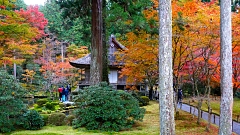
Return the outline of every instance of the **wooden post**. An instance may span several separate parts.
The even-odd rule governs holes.
[[[214,125],[215,123],[215,113],[213,116],[214,120]]]

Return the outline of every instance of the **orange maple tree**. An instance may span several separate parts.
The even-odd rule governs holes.
[[[0,64],[4,66],[6,68],[7,65],[11,66],[14,63],[22,63],[24,60],[24,56],[25,54],[29,54],[29,55],[33,54],[36,47],[31,45],[30,43],[34,37],[38,34],[38,32],[37,28],[33,27],[27,22],[26,23],[25,18],[21,17],[18,13],[14,12],[14,4],[9,1],[5,1],[2,3],[0,3],[1,7],[0,12],[0,16],[2,17],[0,21]]]
[[[125,40],[120,41],[125,45],[127,49],[120,52],[117,56],[118,61],[120,61],[124,62],[124,66],[122,66],[122,70],[120,71],[121,75],[120,77],[128,76],[126,82],[129,88],[132,89],[138,89],[134,86],[141,84],[147,84],[149,88],[150,86],[149,94],[149,98],[152,99],[152,93],[154,85],[156,85],[158,80],[158,34],[154,31],[158,31],[158,24],[156,23],[158,19],[158,14],[156,8],[158,6],[158,2],[159,1],[155,0],[152,6],[145,10],[143,12],[147,21],[148,25],[150,26],[151,30],[147,31],[141,30],[137,33],[130,32],[126,34],[126,36]]]
[[[239,38],[240,34],[240,19],[239,21],[240,14],[238,13],[233,13],[232,16],[232,35],[233,33],[232,40],[233,56],[233,63],[232,61],[233,65],[233,89],[234,95],[240,87],[240,36]]]

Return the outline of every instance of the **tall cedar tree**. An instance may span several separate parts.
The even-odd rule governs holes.
[[[227,0],[221,0],[220,5],[220,20],[221,25],[220,29],[221,47],[221,54],[220,58],[221,64],[221,94],[220,115],[220,120],[219,135],[228,135],[232,134],[232,114],[233,100],[232,73],[232,35],[231,14],[231,1]]]
[[[159,86],[160,92],[159,96],[160,120],[160,134],[163,135],[175,135],[175,125],[174,114],[173,93],[173,84],[172,63],[172,10],[171,1],[169,0],[159,0],[159,24],[160,22],[159,31]]]
[[[60,6],[61,8],[70,9],[71,9],[71,14],[69,12],[70,10],[63,10],[64,17],[68,17],[72,18],[77,17],[81,15],[85,15],[88,16],[91,14],[92,21],[91,22],[92,26],[91,27],[91,31],[92,35],[91,40],[91,54],[90,73],[90,78],[91,82],[90,85],[94,85],[99,83],[102,81],[103,57],[103,35],[102,37],[103,31],[102,12],[102,0],[95,0],[89,1],[91,0],[83,1],[75,1],[61,0],[56,2],[61,5]],[[90,11],[91,8],[91,13]]]
[[[90,72],[90,85],[94,85],[98,84],[102,81],[102,77],[103,59],[102,55],[103,49],[103,41],[102,32],[103,27],[102,20],[102,0],[92,0],[92,36],[91,53]]]

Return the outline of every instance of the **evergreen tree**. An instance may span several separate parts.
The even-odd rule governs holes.
[[[22,97],[25,95],[24,90],[19,83],[15,80],[13,76],[8,74],[5,70],[0,69],[0,111],[1,109],[0,118],[0,132],[9,132],[15,129],[14,127],[19,124],[21,124],[21,119],[19,119],[19,116],[21,116],[23,112],[26,108],[22,100]]]
[[[16,5],[16,9],[19,10],[22,8],[22,9],[26,10],[27,9],[27,5],[25,4],[24,0],[16,0],[16,2],[14,4]]]
[[[84,19],[85,21],[84,17],[80,16],[70,17],[72,16],[66,16],[65,9],[66,8],[61,9],[61,5],[56,3],[55,0],[48,0],[45,4],[41,9],[45,16],[48,20],[48,31],[49,29],[50,33],[54,33],[58,38],[59,40],[80,46],[90,46],[90,24],[85,22]]]

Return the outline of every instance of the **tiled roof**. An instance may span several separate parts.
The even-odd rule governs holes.
[[[83,57],[73,61],[68,62],[73,66],[79,68],[85,68],[90,67],[91,58],[91,54],[87,54],[87,55]],[[122,44],[117,41],[113,35],[111,35],[109,42],[109,43],[111,47],[115,47],[119,49],[123,49],[122,50],[126,49],[126,47],[122,45]],[[112,53],[111,56],[109,53],[108,58],[109,62],[109,66],[116,66],[123,65],[119,63],[118,65],[115,61],[115,57]]]
[[[90,65],[91,58],[91,54],[87,54],[87,55],[83,57],[73,61],[70,61],[70,64],[75,67],[89,67]]]

